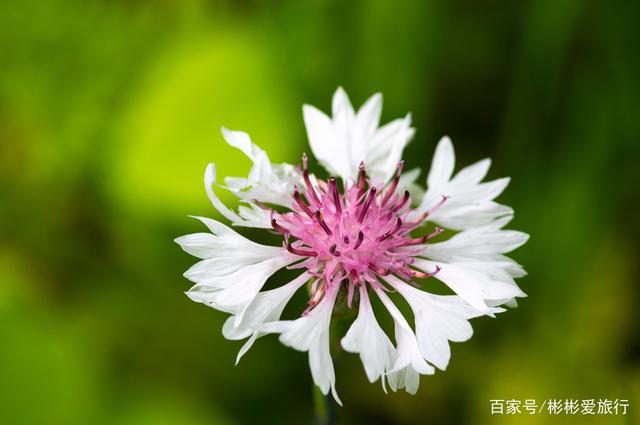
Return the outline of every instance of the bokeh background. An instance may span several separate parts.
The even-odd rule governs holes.
[[[262,338],[236,368],[233,364],[240,343],[223,340],[220,331],[225,315],[189,301],[183,292],[191,286],[180,274],[195,261],[172,242],[175,237],[202,229],[188,214],[216,216],[202,188],[204,165],[215,160],[221,175],[245,175],[251,164],[221,140],[219,126],[247,130],[275,161],[296,163],[307,146],[300,105],[308,102],[328,111],[333,91],[342,84],[358,106],[376,90],[385,93],[383,122],[412,112],[418,131],[405,156],[408,168],[428,166],[436,141],[445,133],[453,138],[460,166],[488,156],[495,160],[489,177],[512,176],[512,183],[500,200],[517,210],[511,227],[531,233],[531,241],[513,255],[531,274],[519,282],[530,297],[497,319],[475,319],[475,338],[464,344],[455,344],[449,371],[424,378],[418,395],[384,394],[379,384],[369,385],[356,355],[342,355],[337,363],[338,388],[346,407],[337,410],[338,424],[402,424],[639,423],[640,353],[638,310],[638,161],[640,157],[640,60],[638,21],[640,3],[575,0],[501,1],[216,1],[135,1],[26,0],[0,2],[0,423],[13,425],[142,424],[174,425],[311,424],[312,395],[306,355],[281,346],[275,337]],[[631,414],[625,417],[491,416],[489,399],[584,398],[629,399]]]

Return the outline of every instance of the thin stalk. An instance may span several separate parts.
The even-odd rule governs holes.
[[[335,410],[333,404],[334,402],[331,393],[324,395],[314,383],[313,386],[314,418],[314,425],[333,425],[335,422]]]

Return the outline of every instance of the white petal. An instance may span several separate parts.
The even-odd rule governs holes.
[[[427,180],[429,188],[435,187],[439,187],[447,183],[450,179],[453,172],[455,161],[453,146],[449,137],[444,136],[437,145],[432,162],[431,168]]]
[[[491,201],[501,194],[506,188],[510,182],[510,178],[506,177],[487,182],[466,186],[460,185],[456,188],[455,195],[450,195],[455,198],[448,204],[450,205],[458,202],[466,204]]]
[[[401,159],[404,148],[410,141],[415,133],[415,129],[411,127],[411,116],[409,113],[404,119],[395,121],[381,128],[375,135],[373,139],[370,143],[370,147],[365,158],[368,173],[374,182],[386,183],[395,173],[398,163]],[[397,122],[396,126],[391,125]]]
[[[492,181],[478,184],[468,185],[455,184],[451,183],[439,186],[442,190],[438,191],[429,189],[430,202],[423,206],[428,209],[432,208],[435,204],[439,203],[442,195],[450,197],[444,204],[429,216],[433,221],[437,217],[443,217],[449,215],[456,209],[477,205],[491,201],[501,194],[507,186],[509,182],[509,178],[503,178]]]
[[[394,321],[397,356],[393,369],[387,373],[387,378],[393,390],[405,388],[408,393],[415,394],[419,386],[419,374],[431,374],[435,373],[435,369],[424,360],[420,351],[415,334],[400,312],[384,292],[379,288],[374,288],[376,293],[392,316]]]
[[[519,264],[510,258],[503,255],[496,255],[495,259],[505,264],[504,270],[508,272],[510,276],[514,278],[518,278],[526,276],[527,274],[522,265]]]
[[[330,389],[336,401],[342,404],[335,390],[335,373],[330,355],[329,340],[329,326],[335,300],[339,287],[336,286],[328,289],[320,303],[307,314],[295,320],[283,321],[268,323],[261,327],[260,331],[266,333],[280,333],[280,341],[284,344],[300,351],[308,351],[310,368],[314,382],[326,396]]]
[[[455,160],[453,147],[449,138],[443,138],[436,149],[428,179],[428,189],[421,201],[419,208],[412,216],[416,216],[420,213],[429,212],[429,220],[444,227],[456,230],[462,230],[484,225],[506,215],[513,215],[511,208],[498,204],[493,201],[505,189],[509,182],[509,178],[498,179],[490,182],[479,183],[486,174],[490,165],[490,160],[485,159],[463,169],[452,178]],[[441,205],[443,195],[447,197],[446,201]]]
[[[286,305],[296,291],[306,283],[311,276],[307,273],[303,273],[295,279],[282,286],[266,291],[260,292],[249,306],[241,320],[235,320],[234,316],[230,316],[223,327],[223,334],[225,338],[233,340],[245,338],[257,330],[265,323],[279,320],[280,316]]]
[[[332,158],[332,162],[336,164],[340,164],[340,176],[344,179],[351,177],[355,177],[354,158],[358,157],[360,153],[366,151],[366,140],[359,136],[357,129],[356,116],[350,101],[345,91],[340,86],[334,94],[332,102],[332,122],[337,150],[333,155],[340,155],[340,159],[336,157]]]
[[[334,134],[333,123],[326,115],[313,106],[307,105],[303,105],[303,112],[304,120],[310,147],[315,157],[324,167],[330,174],[341,176],[349,173],[349,168],[346,162],[346,157],[345,146],[338,146],[336,135]]]
[[[271,215],[270,211],[258,206],[251,202],[246,202],[246,205],[240,205],[238,208],[238,213],[244,221],[241,223],[236,223],[236,226],[242,226],[246,227],[270,229],[272,228],[271,221]]]
[[[390,373],[387,378],[392,385],[393,390],[404,388],[409,394],[415,395],[418,391],[420,380],[420,374],[410,365],[396,372]]]
[[[415,314],[416,335],[420,351],[425,359],[442,370],[446,369],[450,358],[450,352],[449,341],[460,342],[468,340],[472,336],[473,330],[467,320],[484,314],[475,309],[457,296],[446,296],[434,295],[415,288],[390,275],[387,280],[407,301]],[[492,313],[499,313],[503,309],[493,309]]]
[[[257,332],[253,333],[241,348],[238,353],[236,357],[236,361],[235,364],[237,365],[241,359],[248,351],[252,346],[257,339],[259,337],[263,335]]]
[[[225,217],[229,220],[234,223],[238,223],[243,222],[243,219],[234,212],[227,207],[222,202],[217,196],[213,190],[213,185],[216,185],[216,177],[215,164],[211,163],[207,167],[205,171],[205,176],[204,180],[205,186],[206,191],[209,198],[214,207]]]
[[[334,121],[338,121],[339,122],[343,121],[347,124],[351,124],[355,116],[353,108],[347,94],[342,87],[338,87],[338,88],[334,94],[332,101],[332,112]]]
[[[366,287],[363,284],[360,288],[359,312],[357,317],[340,343],[346,352],[359,353],[367,376],[370,382],[375,382],[378,378],[382,377],[383,389],[384,385],[385,374],[391,370],[395,361],[395,350],[391,342],[376,320],[372,307],[369,300]]]
[[[202,283],[223,276],[231,274],[251,265],[267,260],[269,258],[261,258],[257,256],[242,255],[240,250],[237,255],[233,253],[229,256],[221,256],[203,260],[195,264],[184,273],[185,277],[193,282]]]
[[[393,174],[404,148],[413,136],[414,129],[410,127],[411,119],[409,115],[404,119],[394,121],[380,128],[378,126],[382,103],[382,95],[374,94],[356,114],[343,88],[338,88],[333,99],[333,115],[331,119],[312,106],[304,105],[303,109],[304,119],[311,148],[318,161],[326,168],[329,173],[341,177],[344,182],[356,180],[359,164],[364,160],[368,175],[377,183],[385,183]]]
[[[397,356],[394,366],[391,372],[396,372],[410,366],[421,374],[432,374],[435,372],[434,368],[425,361],[420,352],[416,338],[416,336],[406,320],[401,313],[381,288],[374,288],[374,290],[391,315],[394,320]]]
[[[513,299],[503,300],[499,300],[491,301],[490,305],[504,305],[510,308],[516,308],[518,307],[518,303],[516,298],[511,298]]]
[[[179,244],[184,251],[196,257],[203,259],[211,258],[216,255],[217,249],[214,247],[215,237],[209,233],[196,233],[177,237],[174,241]]]
[[[454,230],[462,230],[484,225],[502,217],[513,215],[513,210],[509,207],[493,202],[485,202],[465,205],[458,204],[454,207],[445,209],[443,213],[440,209],[430,216],[429,220],[446,228]],[[426,194],[423,200],[423,205],[428,198]]]
[[[187,294],[192,300],[202,303],[221,311],[236,314],[235,321],[240,322],[247,309],[269,277],[279,270],[297,260],[283,250],[281,256],[250,265],[229,274],[204,279],[189,290]]]
[[[227,226],[213,219],[202,217],[194,217],[204,223],[212,233],[199,233],[182,236],[175,239],[175,242],[179,244],[184,250],[192,255],[203,259],[222,258],[232,261],[242,261],[247,258],[252,259],[263,259],[272,258],[280,255],[281,251],[281,247],[264,246],[251,241],[237,233]]]
[[[459,171],[456,175],[451,181],[451,183],[459,185],[472,185],[480,182],[486,175],[491,164],[491,160],[487,158],[466,167]]]
[[[294,185],[300,183],[300,173],[292,166],[288,164],[271,164],[266,152],[253,143],[246,132],[236,131],[231,131],[223,127],[222,132],[224,137],[228,144],[242,151],[253,163],[248,178],[225,177],[226,188],[235,193],[238,197],[247,201],[254,200],[265,203],[270,203],[288,207],[291,202],[291,193]]]
[[[373,135],[378,127],[382,108],[382,93],[376,93],[368,99],[365,103],[359,110],[355,118],[355,126],[356,136],[367,140]]]
[[[416,259],[414,265],[423,271],[432,272],[436,269],[436,265],[440,266],[440,270],[434,277],[447,285],[463,299],[475,308],[485,314],[492,312],[485,300],[505,299],[526,296],[515,284],[506,283],[497,277],[500,267],[484,262],[438,263],[426,260]]]
[[[355,159],[358,158],[365,160],[367,168],[371,168],[370,163],[365,159],[370,149],[370,144],[378,126],[381,110],[382,96],[378,93],[370,97],[360,109],[352,120],[346,119],[340,120],[334,113],[334,125],[338,134],[340,134],[340,143],[344,143],[347,148],[349,157],[349,173],[357,173],[356,169],[354,169]],[[356,177],[352,174],[351,177]]]
[[[460,257],[471,258],[486,258],[486,256],[508,253],[521,246],[528,240],[529,236],[525,233],[517,231],[495,229],[495,224],[491,223],[488,225],[482,226],[463,231],[443,242],[429,244],[425,252],[431,259],[448,261],[452,258]]]
[[[231,131],[223,127],[221,130],[224,138],[228,144],[242,151],[254,164],[249,175],[249,180],[251,183],[255,183],[272,178],[271,177],[271,164],[267,155],[264,150],[261,149],[253,143],[247,133],[240,131]]]
[[[237,363],[259,336],[265,335],[260,331],[260,327],[266,323],[279,320],[282,313],[286,305],[297,290],[304,285],[311,275],[304,273],[290,282],[277,288],[259,293],[247,308],[243,316],[239,321],[234,315],[228,318],[223,327],[223,335],[228,339],[242,339],[247,337],[251,337],[242,348],[237,356],[236,363]]]

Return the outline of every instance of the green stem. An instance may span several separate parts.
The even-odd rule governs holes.
[[[313,385],[314,416],[314,425],[333,425],[335,421],[335,412],[333,408],[333,402],[331,394],[324,395],[316,385]]]

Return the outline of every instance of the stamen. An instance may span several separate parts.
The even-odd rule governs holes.
[[[362,231],[359,231],[358,237],[355,244],[353,248],[354,250],[358,248],[362,243],[364,239],[364,235]]]
[[[369,269],[370,269],[376,273],[381,276],[386,276],[390,274],[390,270],[387,268],[384,269],[372,263],[369,263],[368,265]]]
[[[421,289],[420,285],[412,279],[415,275],[414,273],[415,271],[410,269],[407,267],[403,267],[403,268],[397,271],[396,274],[401,280],[410,285],[418,289]]]
[[[308,314],[308,312],[312,309],[319,303],[323,296],[325,291],[326,285],[326,279],[323,279],[321,284],[319,288],[314,292],[312,298],[309,300],[307,309],[303,312],[303,316]]]
[[[432,233],[422,237],[413,239],[410,239],[406,241],[401,245],[399,246],[412,245],[416,245],[421,244],[429,240],[443,232],[444,229],[437,227],[436,227],[434,231]]]
[[[329,181],[329,190],[332,196],[334,205],[335,205],[337,214],[341,214],[342,212],[342,206],[337,186],[336,179],[332,176]]]
[[[369,194],[365,202],[362,207],[358,217],[358,223],[362,223],[371,205],[375,198],[377,189],[374,187],[372,187],[369,192]]]
[[[312,201],[319,205],[322,204],[321,203],[317,195],[314,187],[311,181],[309,176],[308,163],[308,158],[305,152],[302,157],[303,167],[303,178],[305,182],[309,195]]]
[[[312,276],[319,277],[321,276],[321,271],[317,269],[317,265],[314,257],[309,257],[304,260],[294,264],[292,264],[286,267],[287,270],[306,269],[308,273]]]
[[[425,213],[420,214],[415,221],[406,223],[408,229],[412,229],[421,225],[428,216],[428,212],[423,212]]]
[[[386,189],[386,193],[382,201],[381,206],[385,206],[388,201],[395,192],[404,166],[404,161],[401,160],[397,165],[396,173],[390,186]]]
[[[425,241],[426,241],[438,235],[444,231],[444,229],[439,227],[436,227],[433,232],[425,237]]]
[[[316,220],[327,235],[330,236],[332,235],[332,232],[327,225],[323,218],[321,210],[317,210],[315,216]]]
[[[388,238],[399,230],[402,225],[402,219],[399,217],[397,217],[397,220],[395,225],[393,229],[385,233],[385,234],[378,238],[378,241],[383,241]]]
[[[435,276],[441,269],[441,267],[437,265],[434,271],[432,272],[424,272],[415,270],[411,270],[413,276],[419,278],[427,278]]]
[[[277,223],[276,219],[274,218],[271,219],[271,224],[274,230],[275,230],[280,233],[285,234],[289,234],[289,230],[286,228]]]
[[[367,177],[365,167],[364,161],[361,161],[359,165],[359,173],[357,185],[358,191],[358,196],[356,197],[360,198],[365,192],[365,189]]]
[[[320,280],[321,279],[318,279],[314,280],[311,286],[311,291],[310,289],[311,294],[315,294],[315,293],[317,290],[318,284]]]
[[[364,162],[360,163],[356,181],[345,183],[343,193],[336,178],[332,177],[326,180],[317,180],[310,175],[307,156],[303,154],[301,169],[305,187],[293,186],[292,212],[279,213],[269,208],[271,224],[274,230],[284,235],[284,246],[290,253],[303,258],[290,267],[307,269],[313,279],[309,304],[304,315],[321,302],[328,288],[335,284],[340,285],[343,280],[347,280],[347,304],[351,309],[357,288],[363,285],[371,285],[389,291],[379,281],[380,277],[392,274],[409,284],[419,287],[418,280],[433,276],[441,270],[438,265],[431,274],[415,268],[413,257],[418,256],[424,249],[424,244],[442,232],[439,227],[426,236],[413,239],[409,232],[420,227],[427,216],[443,205],[449,197],[445,196],[426,212],[412,209],[410,192],[398,190],[404,165],[402,161],[398,163],[393,178],[386,187],[381,185],[375,186],[368,179]],[[258,204],[267,210],[266,205]]]
[[[313,251],[299,248],[293,247],[289,239],[288,235],[285,235],[285,247],[291,254],[307,257],[313,257],[317,256],[317,253]]]
[[[351,277],[352,282],[356,285],[358,286],[362,284],[361,280],[357,272],[353,269],[351,269],[349,273]]]
[[[294,199],[300,208],[311,218],[313,218],[313,214],[309,207],[304,201],[301,196],[299,192],[299,189],[297,185],[294,186],[294,191],[293,195]]]
[[[403,223],[402,219],[399,217],[397,217],[397,220],[395,225],[392,231],[392,233],[396,233],[401,227]]]
[[[409,193],[408,191],[405,191],[403,197],[399,202],[392,210],[394,213],[401,209],[407,202],[409,199],[410,194]]]
[[[442,197],[440,201],[433,207],[429,210],[427,211],[427,215],[429,215],[436,211],[439,208],[451,197],[443,194]]]
[[[319,189],[318,192],[321,193],[327,193],[327,183],[322,180],[318,180],[317,179],[316,184]]]
[[[352,304],[354,292],[355,285],[351,284],[350,285],[346,285],[348,286],[347,305],[350,310],[352,308]]]

